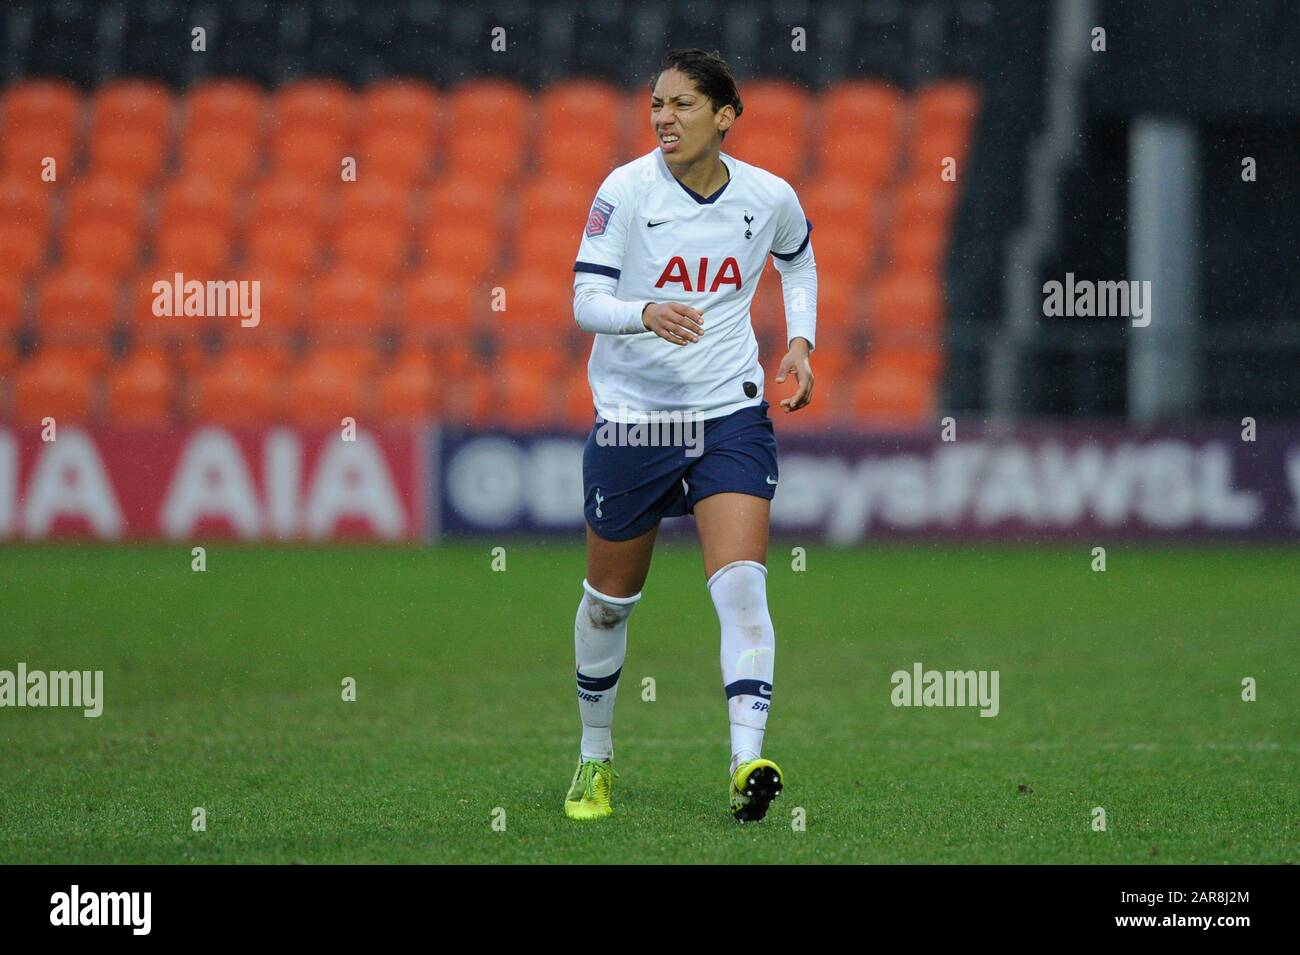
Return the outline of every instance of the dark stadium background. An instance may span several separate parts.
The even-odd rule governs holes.
[[[813,224],[820,283],[815,402],[788,418],[774,409],[782,466],[769,565],[782,662],[771,742],[794,753],[790,799],[810,807],[809,831],[739,844],[717,821],[717,793],[629,782],[629,820],[612,850],[617,861],[1295,861],[1296,544],[1300,526],[1300,218],[1300,9],[1291,3],[944,0],[589,2],[14,0],[0,13],[0,664],[105,669],[106,716],[0,711],[0,861],[572,861],[585,849],[556,815],[574,735],[568,631],[582,573],[580,451],[592,417],[584,335],[571,316],[572,262],[595,189],[610,169],[652,149],[646,85],[661,54],[678,46],[718,49],[736,71],[745,108],[724,150],[789,179]],[[660,554],[631,638],[636,668],[676,687],[650,718],[629,688],[618,720],[634,781],[639,758],[695,779],[717,769],[716,632],[686,519]],[[1003,670],[1007,697],[998,720],[892,710],[887,675],[914,662]],[[260,281],[261,322],[153,314],[151,286],[179,271],[189,279]],[[1079,279],[1152,282],[1154,321],[1044,315],[1044,284]],[[769,265],[752,308],[772,401],[784,330],[779,278]],[[529,687],[523,727],[499,728],[492,695]],[[1110,841],[1092,838],[1089,810],[1121,805]],[[191,839],[190,811],[214,803],[212,839]],[[507,842],[487,826],[498,804],[521,820]],[[352,674],[362,687],[355,710],[338,703],[338,680]],[[1239,701],[1242,678],[1260,680],[1259,702]]]

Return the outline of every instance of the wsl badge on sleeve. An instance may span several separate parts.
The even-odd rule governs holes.
[[[596,237],[604,234],[615,210],[614,205],[597,195],[591,210],[585,232],[587,237]]]

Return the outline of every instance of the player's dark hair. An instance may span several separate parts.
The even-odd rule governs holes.
[[[743,106],[732,71],[718,51],[709,52],[699,48],[676,49],[666,54],[649,84],[652,92],[659,77],[663,72],[675,68],[690,78],[702,94],[710,98],[715,115],[723,106],[732,105],[738,118],[743,111]],[[724,140],[728,130],[722,130],[721,136]]]

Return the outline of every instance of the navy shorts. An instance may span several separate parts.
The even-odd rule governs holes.
[[[605,421],[598,416],[585,445],[583,460],[584,512],[588,525],[603,539],[616,541],[634,538],[657,526],[661,519],[691,513],[697,501],[720,492],[737,492],[772,500],[778,479],[776,439],[767,401],[702,423],[702,439],[689,444],[661,442],[661,446],[632,446],[599,440]],[[700,437],[687,432],[687,442]],[[604,434],[618,427],[610,422]]]

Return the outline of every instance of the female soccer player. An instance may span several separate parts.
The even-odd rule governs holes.
[[[766,602],[766,557],[770,504],[778,481],[777,452],[749,309],[769,251],[782,277],[789,347],[777,370],[777,384],[793,375],[798,389],[779,403],[789,414],[809,404],[814,383],[809,357],[814,346],[816,274],[808,223],[792,187],[781,178],[721,152],[722,141],[743,110],[731,70],[718,54],[688,48],[665,56],[652,86],[650,118],[659,148],[611,172],[596,194],[575,265],[575,321],[596,336],[588,368],[597,419],[585,447],[583,470],[587,532],[586,578],[575,624],[578,701],[583,727],[579,763],[564,805],[570,819],[601,818],[612,813],[612,716],[626,645],[628,619],[646,581],[661,517],[695,514],[709,590],[721,624],[721,667],[731,726],[730,809],[739,821],[761,820],[783,784],[780,768],[761,754],[773,679],[774,633]]]

